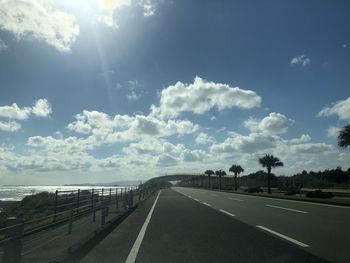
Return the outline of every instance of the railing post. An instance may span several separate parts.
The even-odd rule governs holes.
[[[118,188],[114,189],[116,190],[116,210],[118,210]]]
[[[96,220],[96,203],[94,199],[93,199],[92,203],[93,201],[92,206],[93,218],[93,222],[97,221]]]
[[[105,217],[107,216],[108,210],[107,212],[107,207],[105,203],[103,203],[101,209],[101,225],[105,225]]]
[[[80,189],[78,189],[77,200],[77,205],[76,209],[77,215],[79,213],[79,209],[80,195]]]
[[[101,198],[103,202],[104,196],[104,189],[102,187],[102,195]]]
[[[74,209],[72,209],[71,208],[69,217],[68,230],[68,234],[71,234],[72,232],[73,217],[74,215]]]
[[[22,240],[23,228],[23,222],[20,220],[14,217],[8,217],[6,223],[6,227],[10,227],[5,230],[5,239],[9,239],[9,240],[5,242],[3,251],[2,262],[11,263],[20,263],[21,261]]]
[[[111,197],[112,189],[110,187],[109,192],[109,204],[111,201]]]
[[[92,187],[91,194],[91,207],[95,206],[94,205],[94,190]]]
[[[127,209],[127,200],[128,196],[126,195],[126,191],[124,194],[123,201],[124,210],[126,211]]]
[[[57,209],[58,193],[58,190],[56,190],[55,194],[54,209],[54,215],[53,220],[55,223],[56,219]]]
[[[129,207],[130,209],[133,205],[133,190],[130,190],[129,193]]]

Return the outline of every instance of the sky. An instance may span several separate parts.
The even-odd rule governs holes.
[[[176,173],[201,173],[208,169],[222,169],[227,171],[232,164],[240,164],[247,174],[262,169],[257,160],[266,153],[278,156],[285,166],[274,170],[275,174],[288,176],[303,170],[314,171],[341,166],[346,170],[350,165],[349,149],[339,149],[337,142],[338,131],[350,121],[350,2],[346,0],[303,1],[288,0],[250,1],[168,0],[0,0],[0,184],[56,184],[109,182],[127,180],[146,180],[155,176]]]

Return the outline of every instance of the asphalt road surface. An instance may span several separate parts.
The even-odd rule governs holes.
[[[349,229],[350,209],[341,207],[289,201],[198,189],[174,187],[176,188],[163,190],[145,202],[126,220],[82,260],[83,263],[97,262],[156,263],[179,262],[274,262],[349,262],[350,254]]]
[[[297,248],[299,248],[332,262],[350,262],[350,207],[346,207],[313,203],[277,199],[252,196],[222,192],[188,188],[179,188],[173,188],[178,192],[201,204],[205,203],[209,204],[211,209],[217,210],[221,209],[234,215],[234,219],[249,225],[256,231],[260,230],[272,236],[278,237],[281,242],[285,241]]]

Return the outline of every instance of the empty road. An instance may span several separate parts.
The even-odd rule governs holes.
[[[137,263],[192,262],[325,262],[349,262],[349,229],[350,209],[341,207],[257,197],[237,194],[189,188],[173,187],[175,188],[163,190],[140,206],[123,224],[114,231],[84,258],[83,262],[117,262]]]
[[[212,209],[225,211],[233,215],[234,219],[247,224],[254,228],[278,237],[283,240],[314,254],[333,262],[349,262],[350,254],[350,207],[346,207],[279,199],[261,197],[230,193],[198,189],[177,187],[173,189],[197,202],[209,204]]]

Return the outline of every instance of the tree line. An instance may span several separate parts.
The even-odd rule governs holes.
[[[238,178],[238,175],[245,171],[244,170],[241,165],[233,164],[228,170],[234,174],[234,190],[237,191],[239,182],[249,186],[261,187],[266,181],[268,193],[271,193],[271,187],[277,187],[282,190],[299,189],[299,190],[304,187],[331,187],[348,185],[350,180],[350,168],[345,172],[340,166],[335,169],[328,169],[316,172],[312,171],[308,172],[304,170],[300,173],[295,174],[291,176],[275,176],[272,172],[272,168],[284,166],[283,162],[277,157],[270,154],[266,154],[258,160],[262,167],[268,172],[260,171]],[[350,144],[350,125],[346,125],[338,134],[338,146],[342,148],[347,148]],[[225,171],[220,169],[216,171],[211,170],[207,170],[203,173],[208,177],[208,185],[210,189],[211,187],[212,176],[215,175],[219,178],[219,189],[222,189],[222,178],[227,175]]]

